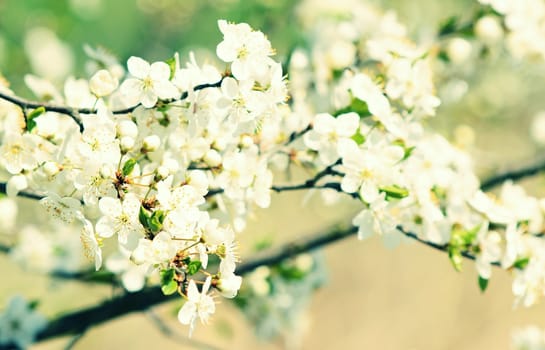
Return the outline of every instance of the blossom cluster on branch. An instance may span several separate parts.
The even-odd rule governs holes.
[[[215,310],[214,294],[235,298],[242,282],[237,273],[237,233],[243,231],[254,206],[269,208],[272,192],[317,188],[343,194],[360,202],[361,210],[352,220],[360,239],[379,234],[391,245],[408,236],[447,251],[454,268],[461,269],[463,256],[475,258],[480,287],[485,289],[495,264],[514,273],[513,291],[518,302],[529,307],[545,295],[545,242],[542,237],[545,201],[527,195],[520,186],[506,181],[498,198],[482,192],[469,155],[426,126],[425,119],[435,116],[440,102],[433,83],[433,69],[438,50],[432,45],[418,45],[407,39],[407,30],[393,15],[356,2],[348,9],[331,5],[306,11],[314,2],[308,1],[299,8],[310,37],[308,47],[294,49],[285,70],[273,57],[275,52],[265,35],[244,23],[217,22],[223,37],[215,51],[223,66],[199,64],[193,55],[184,64],[178,54],[163,62],[148,62],[138,57],[128,58],[126,76],[118,63],[95,57],[103,67],[88,79],[67,79],[62,94],[51,83],[29,74],[24,80],[40,101],[35,103],[17,97],[4,81],[0,87],[0,164],[6,179],[6,195],[38,198],[49,215],[80,231],[81,243],[97,270],[104,266],[119,277],[127,291],[135,292],[157,281],[166,295],[177,293],[186,301],[177,316],[180,322],[194,329],[197,319],[206,324]],[[513,43],[523,41],[516,16],[523,9],[500,6],[501,1],[482,1],[504,16]],[[274,184],[274,171],[285,171],[295,166],[314,171],[316,175],[302,184]],[[23,262],[31,250],[13,248],[13,255]],[[115,252],[103,258],[103,246],[110,244]],[[246,292],[244,303],[252,304],[253,294]],[[40,266],[50,271],[64,263]],[[480,33],[487,33],[486,23],[480,22]]]

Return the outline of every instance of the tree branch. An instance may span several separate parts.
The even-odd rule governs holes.
[[[146,310],[152,306],[176,299],[176,296],[164,296],[159,286],[145,288],[137,293],[128,293],[111,299],[94,306],[63,315],[51,321],[46,329],[38,335],[37,340],[40,341],[67,334],[79,334],[91,327],[111,320],[129,313]],[[347,229],[338,229],[285,244],[279,247],[271,249],[250,258],[246,262],[239,265],[236,272],[241,275],[247,274],[259,266],[276,264],[286,259],[354,235],[358,231],[354,226]]]
[[[482,181],[481,186],[481,190],[488,191],[508,180],[514,180],[512,181],[520,180],[527,177],[533,176],[545,171],[545,159],[534,164],[533,164],[508,171],[496,174]]]
[[[79,114],[96,114],[97,110],[94,108],[75,108],[66,106],[56,105],[40,102],[31,101],[15,96],[9,95],[0,91],[0,99],[10,102],[20,107],[26,115],[26,109],[33,109],[43,107],[48,112],[54,112],[70,116],[78,125],[81,131],[85,130]],[[223,78],[219,81],[214,83],[209,83],[198,85],[193,88],[193,91],[203,90],[203,89],[222,86],[221,85]],[[132,112],[142,104],[138,104],[131,107],[112,111],[113,115],[127,114]],[[190,95],[187,91],[182,93],[178,99],[169,100],[164,102],[169,103],[185,100]]]
[[[36,200],[40,200],[46,197],[44,195],[33,192],[27,191],[21,191],[19,192],[18,192],[17,196]],[[5,194],[7,194],[7,183],[3,182],[0,182],[0,193]]]
[[[37,340],[43,340],[62,335],[71,334],[79,334],[92,326],[107,322],[113,319],[133,312],[144,311],[153,306],[175,299],[177,296],[164,296],[159,287],[155,287],[148,287],[138,292],[125,294],[91,307],[66,314],[52,321],[44,332],[38,335]],[[284,260],[355,235],[359,228],[352,226],[348,228],[338,228],[320,234],[307,237],[290,242],[275,248],[270,249],[251,257],[237,267],[236,274],[245,275],[260,266],[268,266],[277,264]],[[405,230],[398,224],[397,229],[407,237],[440,251],[445,252],[448,246],[436,244],[421,239],[414,233]],[[461,255],[470,260],[475,260],[476,256],[464,251]],[[500,266],[497,262],[492,265]]]

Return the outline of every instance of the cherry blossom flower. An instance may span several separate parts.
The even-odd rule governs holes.
[[[208,322],[209,318],[215,311],[215,304],[213,298],[207,294],[211,284],[211,277],[207,277],[200,293],[198,290],[194,280],[190,280],[187,290],[187,300],[178,313],[178,319],[182,324],[189,325],[190,329],[189,334],[193,333],[195,327],[195,323],[198,317],[204,325]]]
[[[169,66],[163,62],[156,62],[150,65],[148,62],[138,57],[132,56],[127,63],[128,71],[135,78],[129,78],[122,83],[120,88],[127,100],[127,104],[134,105],[140,103],[146,108],[153,108],[159,99],[173,99],[179,97],[180,93],[170,79],[171,72]]]

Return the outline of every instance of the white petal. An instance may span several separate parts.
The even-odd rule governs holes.
[[[196,316],[197,309],[195,303],[188,301],[183,305],[183,306],[178,313],[178,319],[180,323],[187,325],[193,322]]]
[[[146,108],[153,108],[157,102],[158,98],[155,92],[151,90],[147,90],[142,93],[141,98],[141,104]]]
[[[132,56],[128,59],[127,64],[128,70],[132,76],[142,79],[143,79],[149,75],[150,71],[150,67],[149,63],[141,58],[134,56]]]
[[[171,71],[169,65],[168,65],[164,62],[154,62],[151,66],[149,75],[152,80],[155,81],[168,81],[170,78]]]
[[[221,90],[225,96],[231,99],[238,97],[239,93],[239,88],[237,83],[236,80],[230,77],[226,77],[223,81],[221,85]]]
[[[113,217],[116,217],[122,214],[122,207],[120,202],[119,199],[114,198],[110,197],[104,197],[100,199],[99,204],[99,208],[102,214],[105,215]]]
[[[370,210],[363,210],[353,219],[352,224],[358,227],[358,239],[362,240],[371,236],[374,234],[374,216]]]
[[[158,81],[154,82],[154,88],[153,88],[156,94],[162,99],[171,99],[176,98],[180,96],[180,93],[176,86],[169,81]]]
[[[236,51],[230,43],[226,41],[223,41],[217,45],[216,49],[216,53],[219,58],[224,62],[233,62],[237,57]]]
[[[327,134],[335,130],[335,126],[336,122],[335,118],[329,114],[325,113],[321,113],[321,114],[316,115],[313,125],[313,130],[320,134]]]
[[[349,137],[355,134],[359,126],[359,117],[356,113],[352,112],[351,113],[343,114],[338,116],[337,119],[336,131],[339,136]]]
[[[114,232],[114,223],[112,219],[108,217],[103,217],[98,220],[98,221],[96,225],[96,231],[99,236],[106,238],[113,236]]]
[[[140,97],[142,92],[144,88],[142,81],[137,79],[129,78],[122,83],[120,87],[120,92],[124,95],[126,99],[126,103],[131,105],[135,105],[140,102]]]

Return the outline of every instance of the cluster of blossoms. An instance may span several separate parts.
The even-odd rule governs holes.
[[[504,17],[504,24],[508,32],[506,39],[508,47],[514,56],[522,58],[522,57],[535,58],[542,60],[545,56],[545,41],[544,37],[545,31],[545,3],[540,0],[521,0],[517,1],[501,0],[477,0],[482,4],[489,5],[496,12]]]
[[[79,225],[86,255],[94,261],[97,270],[102,266],[102,247],[108,238],[117,237],[116,252],[108,257],[105,267],[116,273],[129,291],[141,290],[152,274],[160,277],[165,294],[179,293],[187,300],[179,314],[180,321],[193,327],[197,318],[205,323],[216,307],[209,293],[214,291],[228,298],[234,297],[240,287],[241,277],[235,274],[238,257],[234,231],[243,229],[248,210],[253,203],[266,208],[269,204],[272,173],[267,166],[270,145],[261,147],[256,131],[265,119],[275,119],[287,101],[287,91],[281,65],[270,58],[273,53],[269,42],[261,32],[253,31],[247,24],[232,24],[220,20],[219,25],[225,39],[218,47],[218,57],[231,65],[232,72],[221,72],[211,65],[198,66],[193,58],[182,69],[178,56],[167,62],[149,63],[138,57],[130,57],[127,65],[130,76],[119,85],[118,69],[98,70],[89,81],[70,79],[66,82],[64,97],[50,83],[29,75],[25,80],[39,98],[88,112],[62,114],[42,108],[23,110],[2,100],[2,127],[1,164],[9,178],[6,187],[8,195],[13,196],[22,191],[31,192],[43,197],[40,201],[50,215],[68,224]],[[24,241],[38,239],[41,233],[30,230],[22,234],[19,248],[14,249],[12,255],[22,261],[38,253],[44,262],[50,256],[41,245],[34,249]],[[39,269],[47,271],[57,270],[54,265],[37,263]],[[11,95],[11,91],[4,85],[1,92]],[[73,262],[68,269],[81,267]],[[201,290],[196,286],[204,280]]]
[[[15,296],[9,300],[5,309],[0,314],[0,347],[18,346],[18,348],[25,349],[33,343],[35,334],[44,329],[47,324],[46,318],[34,310],[35,305],[27,303],[23,297],[19,296]]]
[[[545,201],[526,195],[523,188],[510,182],[504,184],[499,198],[482,192],[468,155],[439,135],[431,133],[423,127],[422,120],[435,114],[439,101],[434,95],[429,48],[415,46],[406,39],[404,27],[390,14],[373,16],[371,20],[363,20],[373,11],[360,4],[344,10],[332,4],[321,14],[311,19],[326,40],[317,42],[310,53],[299,52],[298,61],[292,59],[291,81],[306,92],[294,96],[293,105],[295,110],[310,111],[319,106],[329,112],[309,115],[313,128],[302,138],[301,153],[306,151],[319,169],[328,167],[331,182],[337,179],[340,190],[360,199],[365,207],[353,220],[360,238],[380,234],[392,245],[409,232],[419,239],[444,248],[456,269],[461,269],[462,256],[469,254],[475,256],[481,289],[485,289],[494,264],[514,272],[513,290],[517,302],[529,307],[545,294],[542,229],[545,210]],[[334,46],[344,41],[352,55],[345,55],[342,63],[327,58],[339,49]],[[318,88],[304,90],[304,85],[317,83]],[[312,62],[306,70],[300,62]],[[302,5],[312,7],[315,2],[308,1]],[[334,41],[326,38],[342,38]],[[309,149],[316,153],[309,155]]]
[[[186,300],[177,317],[193,331],[197,319],[206,323],[215,310],[214,293],[233,299],[242,285],[236,271],[238,259],[236,233],[245,229],[246,219],[254,206],[269,207],[273,187],[276,191],[314,187],[341,192],[359,201],[363,208],[353,220],[360,239],[379,234],[392,244],[407,235],[447,251],[454,266],[460,270],[462,255],[474,256],[482,288],[486,287],[493,264],[514,271],[513,291],[520,303],[530,306],[545,294],[545,243],[541,237],[545,208],[544,202],[526,195],[521,187],[506,182],[498,199],[482,192],[468,155],[439,135],[424,128],[423,120],[434,116],[439,103],[432,80],[433,48],[417,46],[407,39],[407,32],[392,13],[383,14],[358,2],[346,8],[335,7],[336,3],[307,1],[301,5],[301,15],[312,13],[315,17],[302,19],[314,34],[307,49],[296,49],[289,60],[290,96],[281,64],[272,59],[274,52],[266,37],[246,24],[218,23],[224,39],[216,48],[217,57],[230,67],[223,72],[211,64],[199,65],[193,56],[183,66],[178,55],[164,62],[149,63],[135,56],[127,61],[128,77],[116,62],[100,62],[107,68],[96,71],[89,80],[68,78],[61,94],[53,85],[35,76],[26,76],[26,83],[39,99],[49,102],[37,107],[21,106],[5,84],[0,84],[0,92],[8,97],[0,100],[0,164],[7,179],[6,194],[37,197],[50,215],[79,228],[85,252],[98,270],[103,264],[102,247],[115,236],[114,252],[104,259],[106,268],[119,276],[127,291],[140,291],[151,277],[159,278],[164,294],[178,293]],[[295,164],[318,172],[305,186],[273,186],[273,169],[287,170]],[[251,276],[253,298],[264,291],[274,278],[270,271],[258,270]],[[34,250],[19,248],[12,254],[23,262]],[[54,270],[64,262],[40,265],[43,270]],[[35,240],[37,233],[23,233],[22,248],[26,239]]]
[[[235,300],[236,305],[241,309],[248,320],[254,325],[256,334],[261,339],[271,340],[282,336],[288,348],[296,348],[298,336],[306,331],[305,327],[309,323],[304,320],[305,315],[304,311],[310,302],[313,292],[324,284],[326,279],[325,263],[323,257],[318,254],[302,254],[274,266],[262,266],[253,271],[245,277],[245,282]]]
[[[545,348],[545,334],[542,329],[536,326],[528,326],[523,328],[522,328],[515,331],[512,336],[512,350],[541,350]]]

